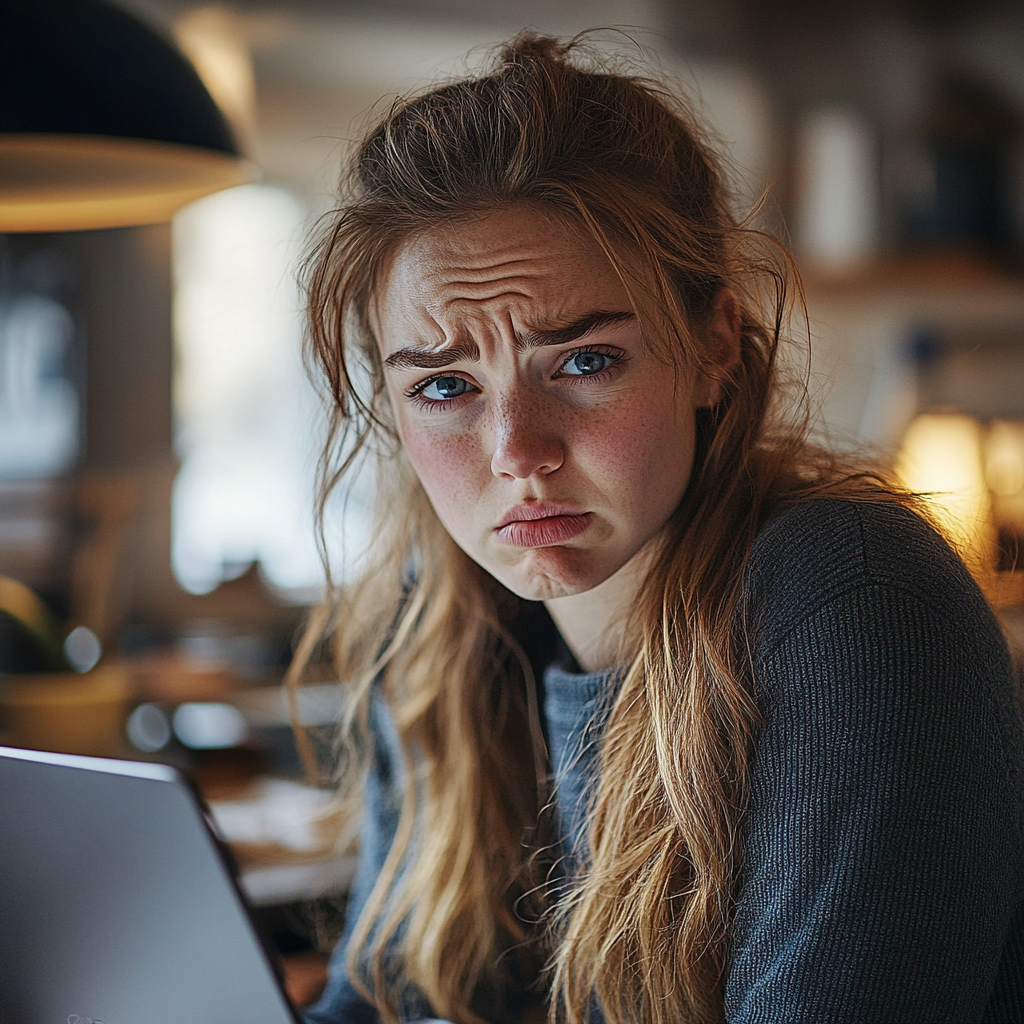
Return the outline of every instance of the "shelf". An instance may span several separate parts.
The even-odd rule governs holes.
[[[882,255],[870,262],[844,272],[830,272],[810,266],[801,266],[801,272],[806,290],[816,295],[834,297],[891,296],[912,293],[921,294],[941,292],[973,296],[998,294],[1024,297],[1024,274],[990,257],[971,252],[945,252]]]

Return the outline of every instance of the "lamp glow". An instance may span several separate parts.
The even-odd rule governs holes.
[[[912,422],[904,438],[895,468],[897,476],[909,490],[929,497],[936,520],[975,569],[984,571],[994,569],[996,558],[996,544],[990,497],[982,463],[982,428],[978,422],[967,416],[952,414],[922,414]]]
[[[191,62],[203,83],[243,143],[250,143],[254,134],[256,99],[255,77],[249,48],[242,37],[240,19],[230,11],[217,6],[195,9],[185,15],[175,24],[174,33],[177,44]]]
[[[63,136],[32,134],[5,134],[0,137],[0,232],[29,232],[80,230],[159,223],[169,220],[180,207],[211,192],[249,181],[253,174],[244,162],[217,152],[163,142],[83,136]]]

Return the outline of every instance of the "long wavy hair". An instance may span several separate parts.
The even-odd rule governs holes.
[[[405,756],[398,834],[349,946],[349,973],[387,1021],[399,1020],[408,991],[422,992],[437,1014],[465,1024],[482,1021],[506,990],[540,993],[554,1021],[585,1022],[596,999],[611,1024],[721,1021],[723,978],[741,847],[748,753],[757,724],[744,631],[736,626],[744,566],[761,523],[779,504],[828,495],[900,501],[876,476],[848,471],[806,441],[806,411],[780,379],[780,346],[799,284],[786,249],[735,216],[721,160],[689,106],[661,83],[615,69],[578,39],[565,43],[527,33],[501,49],[490,71],[395,104],[367,134],[353,159],[342,199],[307,266],[311,354],[332,406],[330,437],[321,466],[320,506],[364,457],[376,462],[375,534],[359,579],[336,589],[310,625],[289,678],[294,685],[315,646],[328,636],[348,696],[339,745],[339,784],[357,793],[372,755],[371,704],[385,701]],[[699,417],[698,455],[687,491],[661,535],[623,636],[621,684],[604,735],[581,870],[566,886],[549,886],[550,768],[539,723],[537,685],[522,643],[531,608],[468,559],[443,529],[400,447],[368,313],[377,284],[397,250],[415,234],[476,214],[528,204],[589,231],[625,284],[648,346],[671,366],[716,375],[722,400]],[[736,293],[741,311],[739,360],[723,374],[706,338],[713,300],[724,286]]]

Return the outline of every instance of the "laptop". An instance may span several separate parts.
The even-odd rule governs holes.
[[[301,1018],[289,1003],[236,880],[231,859],[213,831],[197,794],[183,774],[168,766],[0,747],[0,1024],[301,1024]]]

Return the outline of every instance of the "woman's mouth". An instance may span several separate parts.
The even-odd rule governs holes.
[[[591,524],[591,513],[574,506],[544,503],[535,505],[519,505],[508,512],[495,530],[495,535],[500,543],[518,547],[541,547],[563,544],[585,532]]]

